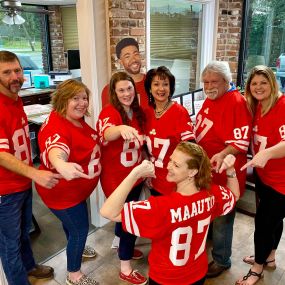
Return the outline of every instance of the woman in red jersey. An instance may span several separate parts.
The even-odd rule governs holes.
[[[37,184],[36,187],[39,194],[44,202],[56,216],[60,219],[68,241],[66,250],[67,258],[67,269],[68,273],[66,281],[67,285],[98,284],[95,280],[86,276],[80,271],[82,256],[91,257],[95,256],[94,250],[89,247],[84,249],[89,227],[88,214],[86,199],[88,198],[97,185],[101,169],[100,162],[100,151],[97,133],[84,120],[84,115],[88,115],[88,110],[90,91],[83,83],[71,79],[59,84],[52,96],[52,102],[53,110],[42,126],[39,133],[39,144],[41,155],[41,164],[40,169],[45,169],[57,172],[62,175],[63,179],[51,190],[43,187]]]
[[[97,124],[97,129],[99,132],[102,156],[101,155],[102,171],[100,177],[101,186],[107,198],[114,190],[130,172],[131,170],[141,162],[142,153],[144,121],[145,121],[144,113],[139,105],[138,98],[133,79],[126,72],[118,72],[112,75],[109,86],[110,104],[104,107],[101,112]],[[123,231],[121,223],[117,223],[115,230],[116,237],[120,237],[118,253],[120,259],[121,269],[119,278],[132,284],[145,284],[148,280],[136,270],[133,270],[130,261],[132,259],[139,259],[144,256],[139,250],[134,249],[136,236],[130,234]],[[142,180],[139,180],[134,186],[131,192],[126,199],[128,201],[138,201],[142,187]]]
[[[255,255],[245,257],[243,261],[253,266],[246,275],[235,283],[239,285],[252,285],[258,282],[263,275],[263,269],[276,269],[275,257],[275,253],[281,237],[283,229],[283,220],[285,216],[285,119],[284,115],[285,111],[285,98],[280,91],[274,74],[270,68],[265,66],[260,65],[253,68],[248,78],[245,91],[245,95],[249,109],[254,117],[253,124],[252,147],[253,159],[243,166],[242,170],[249,166],[255,167],[256,177],[255,188],[259,197],[259,204],[256,212],[255,221],[255,230],[254,237]]]
[[[226,170],[227,176],[227,187],[218,186],[211,183],[211,167],[209,159],[202,147],[190,142],[180,142],[172,154],[167,167],[168,171],[166,179],[177,186],[175,191],[168,195],[160,196],[152,196],[146,201],[124,203],[125,198],[131,190],[133,184],[142,177],[154,177],[154,166],[151,162],[147,161],[136,167],[105,202],[101,209],[101,215],[115,221],[122,221],[124,229],[129,232],[153,240],[149,257],[149,285],[171,285],[175,284],[184,285],[203,285],[208,267],[207,256],[205,248],[207,235],[210,223],[215,217],[226,214],[232,210],[239,195],[239,186],[234,167],[235,158],[232,154],[225,157],[220,172]]]
[[[170,100],[175,90],[175,78],[171,72],[164,66],[157,67],[159,68],[149,70],[146,75],[145,84],[145,89],[149,98],[150,105],[145,111],[147,120],[146,125],[146,136],[147,146],[150,156],[151,161],[153,162],[156,168],[156,178],[148,179],[152,195],[162,195],[169,194],[175,190],[175,184],[166,181],[168,159],[176,146],[181,141],[194,141],[195,139],[193,132],[193,128],[190,116],[187,110],[182,105]]]

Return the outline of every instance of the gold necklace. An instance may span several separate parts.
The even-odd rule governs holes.
[[[172,101],[168,101],[165,105],[162,110],[158,111],[155,109],[155,112],[156,116],[160,116],[167,108],[170,104],[171,102]]]

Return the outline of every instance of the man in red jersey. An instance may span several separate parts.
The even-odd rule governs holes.
[[[251,127],[251,116],[247,108],[245,99],[238,91],[232,83],[232,77],[228,65],[223,62],[213,61],[206,66],[202,73],[201,77],[204,84],[204,92],[207,97],[201,109],[197,115],[195,130],[196,142],[204,148],[210,158],[213,169],[213,183],[224,186],[226,185],[226,175],[219,172],[223,160],[227,154],[233,154],[236,158],[235,166],[239,183],[241,195],[243,194],[245,187],[246,171],[241,172],[240,168],[246,163],[247,157],[246,157],[250,139]],[[231,266],[231,251],[235,210],[227,215],[217,218],[213,223],[213,247],[212,254],[213,260],[209,265],[207,277],[216,277]]]
[[[132,77],[135,83],[137,92],[139,96],[140,106],[144,107],[148,105],[148,98],[145,92],[144,86],[145,74],[141,73],[141,55],[140,55],[138,42],[133,38],[123,38],[116,46],[116,54],[120,64],[124,67],[125,71]],[[104,88],[101,95],[102,104],[102,108],[110,102],[109,97],[109,83]]]
[[[53,276],[53,268],[46,266],[36,264],[32,253],[29,236],[32,220],[32,180],[46,187],[51,188],[58,183],[59,175],[48,171],[41,171],[33,167],[31,158],[29,132],[27,118],[24,112],[22,101],[18,94],[24,81],[22,68],[16,55],[8,51],[0,51],[0,157],[0,257],[6,277],[8,281],[9,285],[29,285],[28,275],[38,278],[48,278]]]

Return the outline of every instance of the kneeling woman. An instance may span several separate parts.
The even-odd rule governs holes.
[[[172,154],[167,167],[168,171],[167,180],[176,183],[178,189],[169,195],[153,197],[146,201],[124,203],[135,182],[142,177],[155,177],[154,166],[150,161],[146,161],[134,168],[126,178],[105,202],[101,209],[101,214],[108,219],[115,221],[122,221],[124,229],[132,234],[152,239],[152,247],[149,256],[149,284],[174,285],[172,284],[187,285],[192,284],[199,285],[204,284],[205,276],[208,268],[207,255],[205,249],[207,233],[210,223],[215,217],[226,214],[232,210],[239,195],[239,186],[234,167],[235,156],[229,155],[225,158],[220,171],[226,171],[228,177],[227,188],[211,184],[211,167],[209,159],[203,149],[198,145],[188,142],[180,142]]]
[[[62,175],[64,179],[60,179],[60,181],[54,188],[49,189],[36,185],[37,190],[43,201],[57,217],[61,221],[68,241],[66,250],[68,275],[66,280],[66,284],[71,285],[87,285],[97,284],[96,281],[86,276],[80,271],[82,256],[95,256],[94,250],[89,248],[84,249],[89,227],[88,214],[86,200],[90,195],[97,185],[101,169],[100,162],[100,150],[96,131],[91,128],[84,120],[84,115],[88,114],[89,97],[90,92],[86,86],[82,83],[71,79],[60,84],[52,97],[52,102],[53,110],[41,128],[39,134],[39,145],[41,153],[41,164],[40,169],[52,170]]]

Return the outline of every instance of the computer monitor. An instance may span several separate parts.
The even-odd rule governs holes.
[[[80,54],[78,49],[71,49],[67,51],[68,68],[69,70],[80,69]]]

